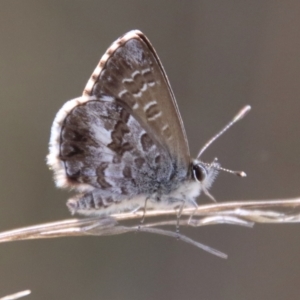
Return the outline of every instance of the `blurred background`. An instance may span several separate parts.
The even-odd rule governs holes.
[[[105,50],[119,36],[132,29],[139,29],[146,34],[156,49],[168,75],[178,102],[189,140],[192,155],[196,155],[200,147],[227,122],[245,103],[254,107],[250,114],[211,146],[203,155],[203,159],[210,162],[216,155],[224,167],[245,170],[249,176],[244,180],[225,173],[220,174],[211,191],[218,201],[274,199],[299,196],[300,162],[300,124],[299,120],[300,104],[300,2],[295,0],[287,1],[158,1],[117,1],[13,0],[1,1],[0,26],[0,231],[46,222],[70,218],[65,202],[71,194],[55,188],[51,174],[45,163],[51,124],[56,113],[65,101],[80,96],[88,79]],[[300,224],[288,225],[257,225],[252,229],[222,225],[196,229],[182,228],[182,233],[229,254],[226,261],[171,238],[140,233],[109,237],[84,237],[16,242],[0,245],[0,296],[30,288],[34,293],[26,299],[174,299],[244,299],[299,299],[300,257]],[[198,202],[207,204],[210,200],[203,196]]]

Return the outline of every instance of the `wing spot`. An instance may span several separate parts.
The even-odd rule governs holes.
[[[163,133],[166,137],[168,140],[172,137],[172,135],[170,129],[168,125],[164,125],[162,129]]]
[[[106,53],[107,53],[108,56],[111,56],[115,50],[114,48],[109,48]]]
[[[145,105],[144,109],[146,116],[149,121],[153,121],[160,117],[162,114],[161,110],[160,112],[158,105],[157,107],[157,102],[155,100],[150,102]]]
[[[140,98],[142,95],[142,91],[141,91],[137,93],[135,93],[132,95],[136,98]]]
[[[143,151],[148,152],[154,145],[153,141],[152,140],[147,133],[144,133],[141,137],[140,139],[143,150]]]
[[[100,60],[99,65],[99,66],[102,70],[105,64],[107,62],[103,60]]]
[[[155,101],[152,101],[148,103],[144,106],[144,111],[146,112],[150,107],[158,105],[156,104],[158,103],[154,100]]]
[[[151,69],[149,68],[145,68],[147,69],[142,70],[142,74],[144,75],[151,72]]]
[[[141,89],[142,93],[143,92],[147,90],[147,85],[148,84],[144,83],[142,88]]]
[[[137,167],[140,168],[142,167],[145,162],[145,159],[141,157],[138,158],[137,157],[134,161]]]
[[[132,178],[132,176],[131,167],[127,165],[126,165],[123,170],[123,176],[126,178]]]
[[[138,71],[134,71],[131,76],[134,80],[134,76],[135,77],[141,73],[137,70]]]
[[[121,91],[118,95],[119,98],[123,98],[121,97],[128,92],[126,89],[125,89]]]
[[[107,189],[108,188],[112,186],[105,180],[105,170],[108,166],[108,163],[104,162],[102,162],[99,166],[96,171],[97,177],[97,181],[99,184],[103,189]]]
[[[161,162],[161,156],[159,155],[158,154],[155,158],[155,163],[158,164]]]
[[[155,84],[155,79],[153,75],[153,73],[152,73],[150,68],[146,68],[148,69],[145,69],[142,73],[146,81],[149,86],[154,86]]]
[[[107,95],[101,95],[101,101],[114,102],[115,100],[115,98]]]
[[[127,110],[123,109],[122,109],[120,113],[120,118],[124,123],[128,123],[129,117],[130,119],[130,114]]]
[[[128,78],[126,78],[122,80],[122,83],[133,83],[133,80]]]

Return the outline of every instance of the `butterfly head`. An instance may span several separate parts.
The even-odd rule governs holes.
[[[220,169],[220,165],[217,161],[217,159],[214,159],[212,163],[205,163],[201,161],[195,159],[192,163],[192,177],[194,181],[199,183],[201,187],[201,189],[207,196],[213,200],[215,200],[211,194],[209,194],[208,190],[212,185]]]

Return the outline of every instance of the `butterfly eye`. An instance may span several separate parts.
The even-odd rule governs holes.
[[[193,164],[193,171],[194,179],[200,182],[203,182],[205,179],[207,175],[207,169],[203,166],[199,164],[195,164],[194,166]]]

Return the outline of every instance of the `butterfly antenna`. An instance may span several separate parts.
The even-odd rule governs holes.
[[[238,121],[245,117],[250,110],[251,110],[251,106],[250,105],[246,105],[246,106],[242,108],[228,124],[214,136],[201,148],[198,154],[197,159],[199,159],[199,158],[203,153],[211,144],[228,130],[233,125]],[[229,170],[220,168],[220,170],[221,170],[238,175],[238,176],[245,177],[244,175],[240,175],[244,173],[246,175],[244,172],[234,171]]]
[[[215,168],[218,170],[219,170],[232,174],[236,175],[240,177],[245,177],[248,175],[243,171],[237,171],[224,168],[220,167]]]

